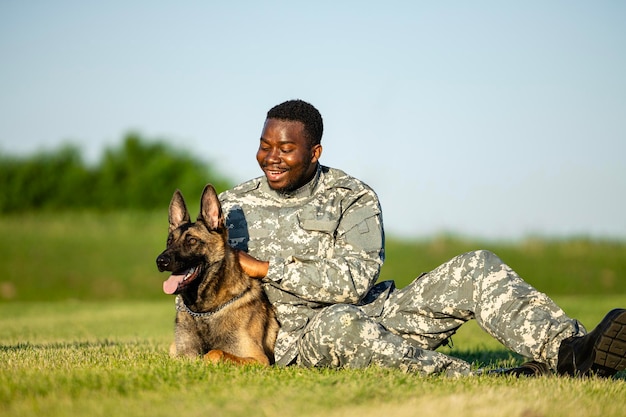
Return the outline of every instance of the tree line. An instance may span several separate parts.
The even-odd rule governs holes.
[[[208,164],[182,150],[174,148],[162,141],[151,142],[134,133],[128,133],[120,146],[107,148],[99,163],[92,167],[85,163],[79,149],[73,145],[65,145],[54,151],[41,152],[25,157],[8,156],[0,154],[0,213],[24,211],[75,209],[111,210],[116,209],[150,209],[167,205],[175,189],[199,193],[207,182],[213,183],[218,192],[230,188],[232,182],[216,171]]]

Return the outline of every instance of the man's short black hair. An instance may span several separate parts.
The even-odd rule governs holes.
[[[320,113],[313,105],[301,100],[298,99],[286,101],[277,105],[268,111],[267,118],[302,122],[304,126],[304,133],[312,146],[320,144],[323,132],[323,121]]]

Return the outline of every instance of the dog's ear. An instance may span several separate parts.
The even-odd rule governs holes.
[[[204,189],[201,200],[200,213],[197,220],[204,222],[210,230],[214,230],[222,228],[224,225],[224,219],[220,203],[218,199],[217,194],[214,188],[211,184],[207,184]]]
[[[169,233],[176,229],[181,225],[190,222],[190,216],[187,209],[182,193],[177,189],[174,194],[170,203],[169,210]]]

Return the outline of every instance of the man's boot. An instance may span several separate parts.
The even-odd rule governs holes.
[[[557,373],[562,375],[581,376],[596,375],[602,377],[609,377],[620,371],[626,369],[626,309],[615,309],[610,311],[594,330],[585,336],[579,337],[574,336],[563,340],[559,349],[557,365]]]

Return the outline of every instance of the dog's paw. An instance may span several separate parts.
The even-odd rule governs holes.
[[[210,351],[204,355],[204,360],[210,363],[215,364],[219,363],[219,362],[223,361],[225,354],[226,353],[220,350],[212,350]]]

